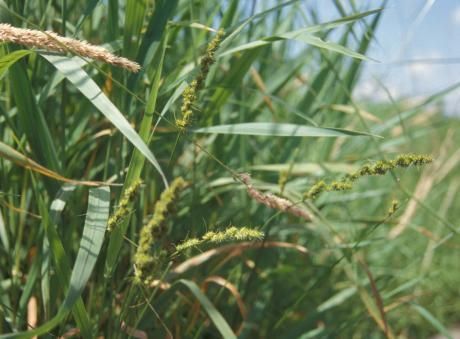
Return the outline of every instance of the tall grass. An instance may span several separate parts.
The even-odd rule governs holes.
[[[0,338],[69,337],[267,338],[397,338],[421,338],[437,332],[449,336],[448,328],[458,322],[458,285],[460,281],[457,213],[459,181],[458,120],[444,116],[440,99],[460,86],[456,84],[417,103],[405,100],[370,103],[356,101],[353,95],[364,62],[375,62],[368,52],[382,16],[386,0],[360,9],[351,1],[330,1],[330,10],[337,14],[335,21],[321,22],[307,1],[154,1],[27,1],[0,0],[1,22],[39,32],[52,31],[67,38],[89,41],[142,66],[136,74],[78,52],[69,42],[49,33],[42,33],[61,53],[50,52],[48,47],[4,38],[0,50],[0,278]],[[432,155],[434,162],[422,166],[422,158],[398,156],[410,153]]]

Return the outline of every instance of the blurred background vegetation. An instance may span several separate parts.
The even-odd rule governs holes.
[[[0,0],[0,21],[19,27],[49,31],[101,45],[142,65],[142,70],[135,74],[98,62],[83,62],[82,58],[51,55],[38,50],[26,54],[20,45],[2,43],[0,67],[0,331],[5,337],[76,337],[273,338],[425,338],[437,333],[449,336],[448,330],[460,322],[458,217],[459,161],[458,117],[446,114],[442,99],[457,90],[460,82],[420,98],[396,98],[380,84],[387,97],[354,96],[364,66],[377,62],[367,51],[376,44],[375,35],[385,11],[386,2],[327,1],[321,5],[332,19],[320,20],[318,9],[308,1],[56,0]],[[158,281],[147,285],[134,282],[134,258],[142,226],[150,220],[159,197],[165,188],[160,172],[169,182],[181,175],[189,184],[174,201],[151,253],[161,253],[149,273]],[[322,193],[315,201],[302,201],[302,194],[319,180],[333,181],[371,161],[390,159],[401,153],[431,154],[435,162],[422,168],[395,169],[385,176],[362,178],[350,191]],[[225,31],[213,65],[195,102],[190,126],[181,130],[174,122],[181,117],[182,91],[200,72],[200,59],[219,28]],[[225,230],[229,225],[254,227],[264,232],[264,242],[211,244],[176,253],[173,246],[209,231]],[[311,222],[267,207],[250,198],[237,173],[250,173],[255,188],[290,200],[313,215]],[[105,228],[110,196],[110,214],[116,210],[123,192],[139,177],[144,181],[128,213],[114,231],[88,236],[94,220]],[[75,180],[100,181],[112,184],[109,189],[66,184],[56,174]],[[141,138],[153,154],[147,161],[139,151]],[[400,202],[395,213],[387,214],[394,198]],[[131,125],[137,132],[136,137],[126,138]]]

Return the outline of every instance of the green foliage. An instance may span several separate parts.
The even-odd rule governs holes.
[[[440,99],[459,88],[460,82],[415,104],[411,101],[357,102],[353,95],[364,62],[373,62],[369,50],[384,10],[371,7],[371,2],[331,1],[327,4],[338,13],[335,20],[320,23],[308,1],[260,1],[253,12],[245,1],[125,0],[92,1],[0,0],[0,18],[13,26],[57,33],[102,46],[141,65],[138,74],[75,55],[54,54],[3,43],[0,50],[0,334],[5,338],[68,336],[76,331],[83,337],[123,338],[130,336],[201,338],[221,337],[232,338],[425,338],[437,332],[447,335],[449,328],[457,322],[460,304],[456,287],[460,282],[458,234],[459,174],[459,121],[444,115]],[[256,228],[222,225],[261,225]],[[386,6],[383,0],[373,6]]]

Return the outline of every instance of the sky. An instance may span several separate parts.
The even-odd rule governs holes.
[[[380,80],[395,98],[416,97],[425,97],[460,82],[460,0],[389,0],[376,35],[376,40],[367,54],[381,63],[366,63],[360,82],[354,93],[358,97],[380,100],[389,100],[385,91],[379,84]],[[445,98],[445,114],[460,116],[460,88]],[[334,7],[330,1],[318,0],[320,11],[332,11]],[[364,1],[356,1],[363,4],[368,8],[379,7],[380,1]]]
[[[393,99],[413,98],[418,99],[429,96],[460,82],[460,0],[388,0],[386,5],[374,40],[367,54],[380,62],[365,62],[361,78],[353,93],[356,98],[383,101],[389,100],[386,90],[390,92]],[[297,2],[306,13],[312,8],[318,16],[320,22],[325,22],[337,19],[341,17],[332,0],[300,0]],[[460,117],[460,88],[444,98],[444,114]],[[383,0],[353,0],[360,12],[381,7]],[[289,0],[256,0],[256,12],[287,2]],[[349,4],[351,0],[336,0],[352,13]],[[249,14],[252,1],[247,1],[246,5]],[[305,26],[305,20],[300,24]]]

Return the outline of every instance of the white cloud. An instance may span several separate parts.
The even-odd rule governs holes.
[[[425,90],[431,85],[435,83],[439,83],[441,74],[443,74],[439,72],[439,65],[429,62],[429,60],[433,60],[442,59],[442,54],[440,51],[432,50],[426,52],[422,54],[416,54],[413,59],[416,61],[408,65],[407,71],[410,78],[415,89],[421,90]]]
[[[353,93],[356,99],[372,100],[378,102],[385,101],[389,101],[390,99],[386,90],[388,91],[394,100],[401,96],[401,91],[398,85],[388,81],[383,81],[386,91],[382,86],[383,85],[376,81],[377,80],[370,79],[359,81]]]
[[[421,63],[415,62],[409,66],[409,71],[414,80],[418,82],[421,81],[427,81],[429,80],[435,75],[434,70],[434,66],[426,63]]]
[[[452,13],[452,20],[455,25],[460,25],[460,6],[457,6]]]
[[[361,81],[359,82],[354,90],[354,95],[358,98],[367,98],[365,99],[372,97],[375,91],[375,87],[373,83],[369,80],[365,80],[367,81]]]

